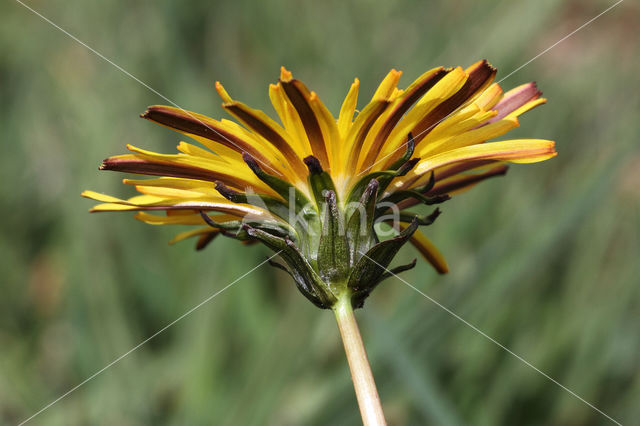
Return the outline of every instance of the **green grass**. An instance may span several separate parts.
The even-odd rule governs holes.
[[[104,157],[123,152],[126,142],[161,152],[172,152],[181,135],[136,118],[148,104],[168,103],[13,1],[0,5],[0,124],[2,128],[0,262],[0,424],[17,424],[244,273],[269,255],[263,247],[246,248],[222,238],[204,252],[195,252],[190,242],[167,246],[176,230],[145,225],[124,214],[87,214],[91,203],[78,195],[86,188],[123,196],[132,194],[120,183],[120,175],[95,170]],[[423,262],[402,277],[623,424],[633,424],[640,415],[639,335],[640,258],[638,49],[635,41],[640,10],[633,2],[625,2],[503,82],[506,88],[536,79],[550,103],[524,116],[513,136],[555,139],[560,156],[546,163],[512,167],[507,177],[490,181],[443,205],[444,213],[428,234],[447,256],[453,272],[440,278]],[[212,83],[219,79],[234,97],[268,111],[267,84],[275,80],[283,64],[320,94],[335,113],[354,76],[360,77],[363,100],[391,67],[404,70],[404,86],[425,70],[440,65],[466,65],[486,57],[499,69],[498,80],[612,4],[604,1],[430,2],[405,0],[397,2],[331,1],[302,5],[291,0],[268,2],[54,2],[29,2],[37,10],[182,107],[217,117],[224,115]],[[299,295],[289,278],[265,265],[34,419],[32,425],[110,424],[215,425],[356,425],[360,422],[347,365],[331,313],[318,310]],[[358,314],[387,416],[392,425],[547,425],[604,425],[613,423],[396,279],[385,283]],[[406,248],[397,263],[410,260],[415,254]]]

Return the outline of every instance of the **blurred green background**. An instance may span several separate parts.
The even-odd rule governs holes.
[[[92,203],[78,196],[86,188],[122,196],[133,195],[117,174],[96,171],[102,158],[125,151],[126,142],[160,152],[172,152],[181,135],[137,118],[147,105],[167,102],[12,0],[0,4],[0,123],[2,135],[0,211],[0,424],[19,423],[263,260],[269,252],[260,246],[248,248],[221,238],[202,253],[193,251],[193,240],[170,247],[166,242],[180,229],[153,227],[131,219],[130,214],[87,214]],[[428,231],[448,259],[453,272],[441,278],[424,262],[404,278],[623,424],[636,424],[640,415],[640,244],[639,49],[640,5],[628,0],[501,83],[508,88],[536,79],[550,103],[526,115],[512,136],[556,139],[560,156],[542,164],[512,167],[507,177],[493,180],[443,205],[444,214]],[[439,65],[466,65],[487,57],[503,77],[605,9],[613,1],[382,1],[266,2],[30,0],[28,4],[179,105],[217,118],[224,115],[212,84],[219,79],[235,98],[271,112],[266,85],[276,80],[283,64],[314,89],[335,113],[353,78],[359,76],[363,100],[392,66],[404,71],[402,87],[426,70]],[[356,425],[360,422],[347,365],[331,312],[318,310],[301,296],[288,278],[265,265],[32,420],[32,425],[207,425]],[[388,419],[391,425],[604,425],[613,423],[399,281],[389,279],[358,314]],[[398,261],[409,261],[415,254],[408,246]]]

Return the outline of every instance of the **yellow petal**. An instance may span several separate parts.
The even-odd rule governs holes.
[[[134,206],[126,205],[111,203],[103,203],[93,207],[88,211],[92,212],[107,212],[128,211],[136,211],[140,209],[140,207]]]
[[[357,116],[344,143],[348,152],[346,163],[343,176],[336,176],[336,180],[340,181],[340,186],[344,187],[348,185],[349,181],[359,178],[357,166],[361,153],[364,142],[372,127],[378,118],[382,116],[390,103],[390,100],[378,100],[369,103]]]
[[[389,135],[384,156],[395,151],[403,151],[398,148],[406,143],[408,134],[415,130],[416,126],[435,108],[441,103],[452,96],[461,89],[469,77],[462,68],[458,67],[449,72],[430,89],[402,119]],[[414,138],[419,134],[414,133]],[[424,137],[423,134],[418,137]]]
[[[505,118],[505,119],[459,134],[453,135],[428,144],[420,149],[417,156],[424,158],[446,151],[472,145],[481,143],[485,141],[490,140],[503,135],[509,131],[519,126],[517,118]]]
[[[486,143],[464,147],[444,152],[429,158],[423,159],[415,168],[415,174],[421,175],[442,166],[458,162],[485,159],[499,160],[513,162],[534,162],[543,161],[557,155],[554,148],[555,142],[547,140],[535,139],[520,139],[506,141]]]
[[[480,125],[489,118],[498,114],[494,111],[485,111],[475,104],[472,104],[452,114],[444,120],[436,124],[428,133],[421,142],[421,145],[429,145],[436,141],[453,135],[457,135]],[[395,142],[389,143],[383,147],[383,150],[376,161],[376,167],[372,171],[386,169],[395,161],[404,154],[407,141],[407,135],[405,135],[403,140]],[[390,147],[398,144],[398,142],[402,142],[394,151]]]
[[[217,80],[215,83],[215,88],[218,94],[221,98],[224,104],[225,103],[231,103],[234,101],[233,100],[228,93],[221,83]]]
[[[166,106],[156,105],[149,107],[142,117],[187,135],[199,141],[216,153],[223,154],[216,149],[221,144],[241,154],[245,152],[249,153],[268,169],[273,170],[278,174],[282,175],[281,166],[281,155],[270,145],[265,143],[247,132],[241,133],[237,131],[239,125],[229,126],[203,115],[177,108]],[[205,140],[209,140],[214,144],[208,144]]]
[[[470,86],[468,94],[471,95],[467,98],[471,101],[474,101],[479,98],[487,87],[492,83],[497,72],[497,69],[492,66],[486,59],[478,61],[465,70],[470,76],[469,81]]]
[[[358,170],[368,170],[374,163],[381,151],[390,134],[401,119],[414,103],[437,84],[448,73],[441,67],[430,70],[422,75],[407,88],[393,103],[388,109],[388,112],[376,122],[364,143],[363,150],[366,154],[359,163]]]
[[[255,109],[249,107],[243,103],[236,101],[231,101],[222,105],[228,112],[245,125],[266,142],[274,147],[281,153],[289,167],[295,172],[300,179],[305,179],[308,172],[306,167],[293,148],[289,140],[289,136],[282,127],[262,111]]]
[[[283,66],[281,66],[281,70],[280,79],[282,81],[287,82],[293,79],[292,73]]]
[[[427,145],[438,142],[439,140],[464,133],[482,125],[489,119],[497,115],[496,111],[482,109],[481,107],[474,103],[449,116],[434,127],[428,134],[422,142],[422,145]]]
[[[228,157],[223,156],[206,150],[191,144],[182,141],[178,144],[177,149],[181,152],[193,156],[198,157],[202,157],[210,159],[214,161],[229,163]]]
[[[466,105],[473,103],[479,96],[487,85],[491,83],[495,75],[496,71],[486,60],[482,60],[473,65],[465,71],[466,79],[464,85],[449,97],[438,104],[431,112],[416,123],[412,130],[416,144],[420,144],[423,138],[439,123]]]
[[[154,180],[136,180],[136,190],[143,194],[152,195],[166,199],[181,199],[197,199],[206,198],[211,201],[222,202],[226,200],[211,184],[205,186],[206,182],[193,181],[194,185],[190,187],[186,185],[177,184],[173,184],[173,182],[164,180],[156,183]],[[122,183],[129,184],[134,180],[129,181],[125,179]],[[236,189],[243,190],[243,188],[233,188]]]
[[[342,143],[339,133],[336,120],[329,111],[324,104],[318,97],[315,92],[311,92],[309,103],[318,121],[323,134],[326,148],[326,152],[329,160],[329,172],[334,172],[344,168],[344,166],[341,155],[341,147]]]
[[[392,69],[384,78],[374,94],[371,101],[380,100],[386,100],[390,98],[396,88],[398,82],[403,72]]]
[[[353,122],[354,114],[357,104],[360,81],[356,78],[352,84],[344,101],[341,107],[338,122],[338,126],[341,138],[345,138],[349,131]],[[343,149],[343,155],[349,152]]]
[[[280,82],[286,94],[288,99],[294,107],[302,123],[313,154],[320,162],[323,168],[328,169],[330,168],[327,146],[326,136],[323,132],[320,122],[321,118],[319,117],[311,104],[311,100],[312,94],[304,84],[298,80],[293,79]],[[305,171],[305,177],[308,172]]]
[[[492,83],[475,101],[475,103],[482,108],[487,110],[493,108],[497,104],[501,97],[503,93],[502,89],[498,83]]]
[[[158,179],[123,179],[123,183],[129,185],[135,185],[137,190],[142,193],[150,195],[154,195],[165,198],[190,198],[190,199],[206,197],[212,201],[222,201],[226,200],[215,188],[212,183],[190,179],[168,178],[160,178]],[[238,190],[243,190],[243,188],[232,188]]]
[[[185,198],[189,199],[202,197],[203,194],[198,192],[178,189],[152,186],[145,186],[139,185],[135,187],[137,191],[143,194],[150,195],[167,198]]]
[[[154,205],[154,203],[165,201],[166,200],[161,197],[150,195],[138,195],[126,200],[104,194],[86,190],[82,192],[81,196],[98,201],[106,203],[120,204],[121,205],[137,207],[141,205]]]
[[[541,98],[528,102],[507,115],[506,117],[517,117],[522,114],[538,106],[546,103],[548,99],[544,98]]]
[[[282,86],[279,82],[277,85],[271,84],[269,90],[269,94],[271,101],[279,116],[280,117],[286,131],[290,136],[289,140],[292,147],[301,159],[313,154],[302,123],[298,114],[284,92]]]
[[[210,227],[206,227],[202,228],[199,228],[177,234],[173,239],[169,241],[169,244],[172,245],[176,243],[187,239],[196,236],[214,233],[218,233],[219,232]]]
[[[151,225],[206,225],[206,223],[200,214],[171,216],[161,216],[139,211],[134,216],[136,219]],[[211,218],[217,222],[221,223],[239,220],[238,216],[223,214],[221,215],[211,215]]]
[[[94,191],[88,190],[86,190],[81,193],[81,196],[87,198],[106,203],[114,203],[122,201],[119,198],[100,193]]]
[[[184,210],[208,210],[216,211],[233,215],[243,217],[248,215],[255,218],[272,218],[271,214],[263,209],[246,204],[234,203],[223,198],[219,198],[208,196],[190,199],[186,198],[165,198],[153,195],[140,195],[124,200],[91,191],[83,191],[82,196],[106,203],[92,207],[91,212],[108,211],[139,210],[171,210],[175,209]]]
[[[170,177],[160,177],[162,178],[148,179],[123,179],[123,184],[131,185],[154,186],[172,188],[178,189],[202,191],[206,188],[211,188],[211,194],[218,194],[218,193],[210,182],[191,179],[176,178]]]
[[[234,187],[246,188],[251,187],[257,192],[273,195],[273,191],[253,173],[246,164],[231,167],[227,160],[220,159],[213,157],[200,157],[183,154],[160,154],[138,148],[127,144],[128,149],[136,153],[136,155],[130,156],[125,155],[112,157],[103,163],[103,169],[121,171],[140,174],[180,177],[185,177],[213,182],[220,180]]]
[[[121,205],[137,207],[144,206],[154,206],[159,204],[161,205],[170,201],[166,198],[153,195],[138,195],[125,200],[115,197],[93,191],[83,191],[82,196],[87,198],[106,203],[121,204]]]

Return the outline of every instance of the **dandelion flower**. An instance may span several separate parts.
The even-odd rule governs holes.
[[[336,119],[318,97],[283,67],[278,82],[269,86],[269,97],[280,121],[233,99],[219,82],[215,84],[224,109],[237,121],[216,120],[200,114],[168,106],[151,106],[141,117],[187,135],[193,142],[179,142],[177,154],[161,154],[128,145],[130,153],[105,159],[99,169],[152,176],[151,180],[124,179],[124,184],[133,185],[140,194],[126,200],[86,190],[82,195],[101,202],[90,211],[136,211],[135,218],[153,225],[191,225],[196,227],[173,238],[173,243],[197,236],[197,249],[202,249],[218,235],[250,243],[260,242],[277,252],[284,263],[271,263],[291,274],[299,290],[316,306],[335,310],[355,382],[369,376],[371,384],[355,384],[365,424],[383,424],[384,420],[368,398],[377,398],[371,375],[355,373],[354,368],[366,361],[351,309],[361,307],[372,290],[385,278],[415,266],[415,262],[388,269],[395,254],[408,240],[440,274],[448,271],[447,263],[437,249],[418,228],[431,225],[441,212],[438,208],[422,216],[414,211],[422,205],[436,205],[488,178],[505,174],[509,163],[534,163],[556,156],[554,141],[535,139],[496,140],[519,125],[518,116],[546,102],[534,83],[525,84],[506,92],[493,80],[497,71],[484,59],[466,69],[438,67],[424,73],[405,89],[397,88],[402,72],[391,69],[365,106],[357,112],[359,81],[354,79]],[[378,222],[386,224],[396,233],[385,240]]]

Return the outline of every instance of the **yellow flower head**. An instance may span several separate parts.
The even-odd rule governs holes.
[[[437,204],[485,179],[506,173],[505,162],[526,163],[546,160],[556,155],[553,141],[534,139],[493,141],[519,125],[517,116],[546,101],[532,82],[505,92],[493,81],[496,71],[485,59],[466,69],[437,67],[423,74],[404,90],[397,87],[401,72],[392,69],[360,112],[356,112],[359,85],[357,78],[351,86],[336,119],[317,96],[283,67],[278,83],[269,86],[269,96],[280,122],[231,98],[219,82],[215,84],[225,109],[240,123],[212,118],[169,106],[151,106],[141,117],[181,132],[201,145],[179,142],[177,154],[159,154],[129,145],[131,153],[106,159],[99,168],[158,177],[144,180],[125,179],[123,183],[135,186],[140,195],[124,200],[87,190],[81,195],[101,202],[90,211],[137,211],[136,218],[147,223],[193,225],[199,227],[177,235],[172,242],[198,236],[197,249],[205,247],[216,235],[224,235],[247,243],[262,242],[280,254],[286,265],[275,264],[291,273],[300,290],[317,306],[330,307],[345,294],[359,307],[370,292],[389,272],[386,268],[401,245],[409,240],[440,273],[449,271],[445,261],[430,241],[416,228],[431,224],[441,211],[437,210],[423,217],[407,209],[420,205]],[[373,225],[383,221],[401,233],[380,243],[381,228]],[[414,264],[397,267],[393,272],[406,269]],[[166,217],[151,213],[158,210],[166,212]]]

